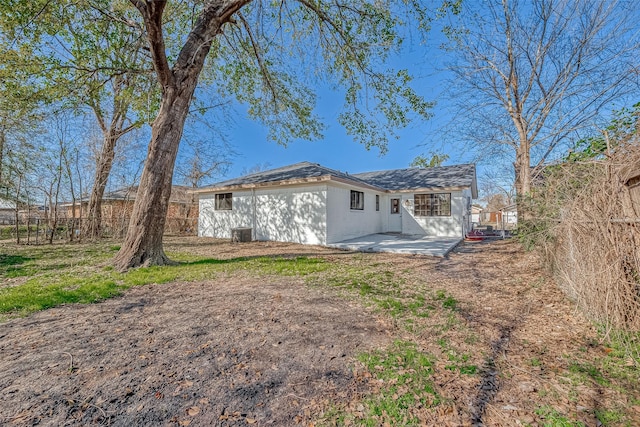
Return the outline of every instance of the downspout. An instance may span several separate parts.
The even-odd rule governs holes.
[[[464,239],[466,236],[465,224],[465,220],[466,216],[465,211],[467,211],[466,204],[465,202],[465,207],[462,211],[462,215],[460,217],[460,221],[462,238]],[[464,194],[463,192],[463,196],[464,198]]]
[[[255,188],[252,188],[252,240],[256,240],[257,232],[256,227],[257,223],[256,218],[256,201]]]

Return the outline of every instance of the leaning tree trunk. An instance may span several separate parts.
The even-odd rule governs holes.
[[[164,253],[162,242],[172,184],[173,172],[179,144],[198,76],[182,83],[180,88],[169,88],[164,90],[160,111],[152,127],[152,137],[125,240],[114,261],[116,268],[121,271],[137,266],[164,265],[172,263]]]
[[[115,154],[115,147],[118,139],[115,134],[112,128],[105,136],[102,151],[99,156],[96,165],[96,172],[87,212],[87,219],[84,225],[84,236],[91,239],[100,238],[102,229],[102,201],[108,179],[110,175]]]
[[[5,140],[6,140],[5,132],[4,128],[0,128],[0,187],[2,187],[2,171],[3,171],[2,167],[4,159]]]
[[[127,233],[123,245],[114,260],[115,267],[122,271],[132,267],[152,265],[164,265],[171,262],[164,253],[162,242],[176,157],[185,122],[196,85],[215,36],[221,32],[222,25],[230,20],[232,15],[252,0],[220,0],[205,2],[204,7],[177,58],[173,68],[168,63],[162,27],[164,9],[167,4],[166,0],[147,1],[133,0],[131,1],[143,16],[153,62],[159,83],[162,87],[162,98],[159,113],[152,127],[152,137]]]

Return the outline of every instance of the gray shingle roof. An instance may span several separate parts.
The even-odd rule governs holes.
[[[393,191],[427,188],[473,187],[475,176],[475,165],[471,164],[460,164],[462,165],[445,166],[426,168],[413,168],[368,172],[352,175],[373,185]]]
[[[238,186],[276,182],[288,181],[312,178],[326,177],[328,176],[353,181],[356,183],[370,186],[372,185],[354,176],[313,163],[309,162],[301,162],[295,164],[275,169],[259,172],[244,176],[220,182],[214,184],[208,187],[214,188]]]
[[[5,210],[15,210],[16,206],[15,202],[2,198],[0,198],[0,209]]]
[[[103,195],[102,201],[135,201],[137,193],[138,186],[121,187],[113,191],[107,192]],[[185,186],[173,185],[170,198],[170,202],[175,203],[191,203],[190,191],[194,188]],[[85,194],[76,202],[88,202],[90,199],[90,195]],[[63,205],[71,204],[71,202],[64,202]]]
[[[413,168],[349,174],[327,168],[316,163],[302,162],[291,165],[248,175],[220,182],[198,190],[200,192],[209,189],[218,189],[227,187],[246,186],[323,177],[337,178],[341,180],[348,180],[356,184],[392,191],[433,188],[471,187],[473,194],[473,198],[477,197],[477,192],[475,180],[475,165],[469,164],[428,168]]]
[[[122,188],[106,193],[103,197],[103,201],[108,200],[126,200],[135,201],[137,194],[138,186],[131,186]],[[184,186],[174,185],[173,184],[170,199],[170,203],[191,203],[191,198],[188,193],[193,188]]]

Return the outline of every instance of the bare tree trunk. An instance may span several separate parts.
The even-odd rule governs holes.
[[[159,114],[155,120],[152,129],[152,137],[125,240],[114,261],[116,268],[122,271],[132,267],[140,266],[173,264],[164,253],[162,240],[172,185],[173,173],[178,148],[191,101],[197,82],[197,75],[182,83],[180,88],[169,88],[165,89]]]
[[[102,201],[112,166],[115,155],[115,148],[118,139],[116,135],[117,131],[112,128],[105,135],[102,150],[96,162],[96,171],[94,183],[88,205],[87,215],[87,219],[84,225],[83,233],[87,238],[92,239],[101,237],[102,209]]]
[[[2,168],[4,157],[4,153],[6,137],[5,130],[4,128],[0,128],[0,188],[2,185],[2,172],[3,172]]]
[[[530,195],[531,191],[530,149],[528,142],[522,142],[516,151],[516,160],[514,164],[515,172],[515,178],[516,200],[519,218],[520,219],[524,220],[528,219],[530,215],[527,211],[527,206],[525,202],[526,197]]]
[[[19,199],[22,183],[22,175],[19,175],[16,189],[15,204],[15,223],[16,239],[16,243],[20,245],[20,229],[19,212],[19,208],[20,204]]]
[[[64,162],[64,169],[67,176],[69,180],[69,188],[71,195],[72,204],[71,205],[71,220],[67,222],[67,230],[69,234],[68,238],[71,243],[74,239],[74,235],[76,212],[76,195],[73,180],[73,176],[71,171],[71,167],[69,157],[66,149],[62,150],[62,154]]]

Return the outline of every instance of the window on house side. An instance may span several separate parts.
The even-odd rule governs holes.
[[[376,211],[379,211],[380,209],[380,196],[378,195],[376,195]]]
[[[215,210],[232,210],[232,193],[222,193],[220,194],[215,194]]]
[[[363,192],[351,190],[350,204],[351,210],[364,210],[364,194]]]
[[[451,216],[451,193],[435,193],[433,194],[418,194],[414,195],[414,212],[415,216]]]

